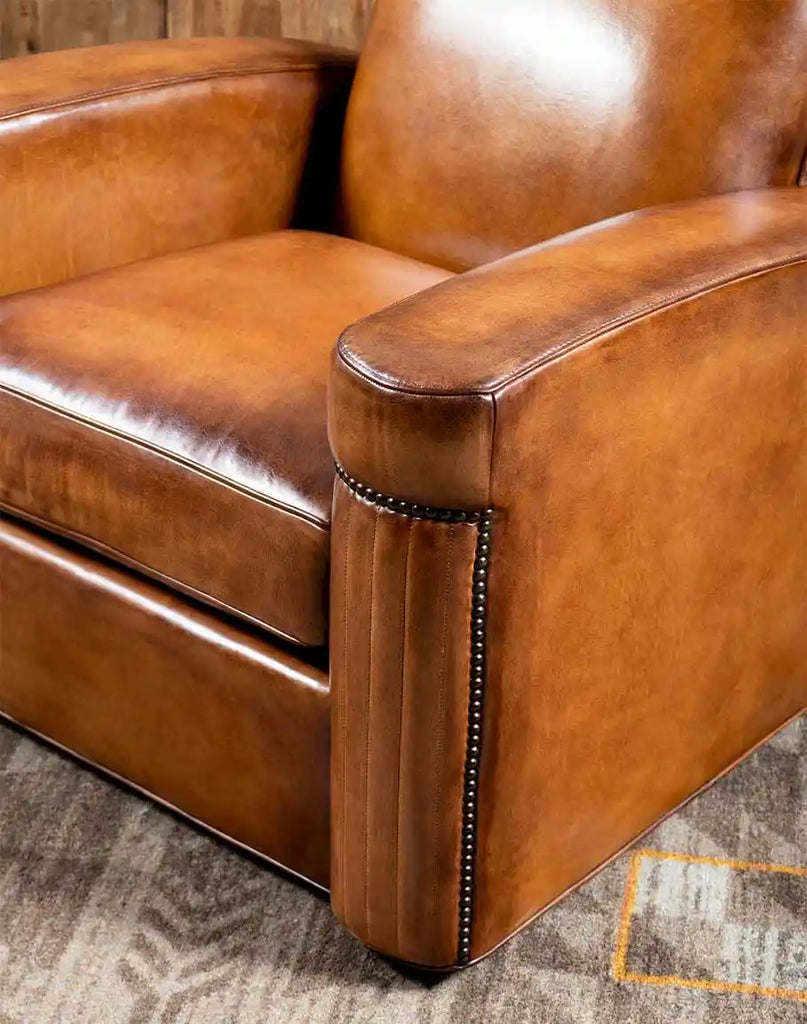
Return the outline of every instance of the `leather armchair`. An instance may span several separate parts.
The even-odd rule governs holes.
[[[563,5],[527,0],[475,6],[447,0],[380,0],[354,82],[352,56],[309,44],[249,41],[132,44],[0,63],[0,190],[6,248],[0,259],[0,457],[3,716],[324,889],[345,926],[379,952],[429,969],[453,970],[486,954],[807,707],[807,542],[807,191],[798,183],[807,145],[807,17],[797,0],[737,4],[612,0]]]

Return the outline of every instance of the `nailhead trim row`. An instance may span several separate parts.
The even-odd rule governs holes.
[[[463,785],[460,859],[459,924],[457,964],[462,967],[470,962],[473,918],[473,900],[477,843],[478,791],[484,707],[486,660],[487,589],[493,518],[493,509],[489,508],[477,512],[420,505],[403,501],[376,491],[352,478],[340,464],[335,463],[337,475],[349,489],[361,498],[379,507],[414,519],[448,523],[475,525],[478,529],[472,572],[469,702]]]
[[[478,790],[484,707],[486,655],[487,593],[488,568],[491,544],[493,514],[490,508],[480,514],[472,578],[472,594],[470,648],[470,685],[463,793],[460,878],[458,964],[463,965],[470,962],[477,837]]]
[[[339,463],[335,463],[336,473],[350,490],[366,500],[382,508],[416,519],[458,524],[463,523],[473,525],[479,524],[482,516],[491,510],[481,512],[420,505],[397,499],[391,496],[386,495],[358,482],[355,478],[351,477]]]

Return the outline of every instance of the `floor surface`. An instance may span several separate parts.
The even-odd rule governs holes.
[[[10,728],[0,727],[0,1024],[416,1024],[523,1022],[550,1024],[801,1024],[807,1021],[807,717],[802,717],[717,785],[667,821],[632,851],[545,915],[495,955],[472,969],[431,985],[407,978],[361,947],[335,923],[325,901]]]

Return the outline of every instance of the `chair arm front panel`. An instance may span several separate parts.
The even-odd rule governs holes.
[[[333,835],[331,881],[333,906],[346,925],[368,944],[404,960],[439,968],[452,966],[469,934],[469,921],[461,906],[468,895],[473,836],[460,810],[464,794],[475,796],[476,768],[469,791],[467,754],[481,705],[471,681],[479,676],[478,650],[482,649],[478,597],[473,591],[473,576],[486,526],[481,518],[422,509],[396,501],[395,508],[345,475],[336,483],[333,516],[331,615],[332,778]]]
[[[0,61],[0,206],[4,246],[0,252],[0,295],[42,286],[131,261],[225,239],[289,226],[301,204],[322,201],[318,193],[336,190],[338,139],[355,57],[341,50],[293,41],[256,39],[197,39],[116,44]]]
[[[364,489],[423,505],[456,494],[484,499],[490,507],[487,563],[463,562],[466,585],[486,596],[481,656],[483,701],[471,871],[469,953],[459,945],[455,965],[482,956],[807,706],[807,535],[807,193],[792,189],[709,199],[621,218],[452,280],[354,326],[343,338],[335,374],[350,379],[351,392],[332,381],[330,425],[333,452]],[[362,714],[375,751],[396,739],[374,726],[359,680],[368,657],[367,639],[349,618],[337,620],[332,643],[358,644],[341,678],[347,717]],[[477,417],[446,416],[432,474],[422,471],[418,490],[406,463],[412,454],[424,466],[423,406],[444,401]],[[341,400],[360,386],[397,410],[347,427],[352,409]],[[362,938],[396,957],[402,950],[378,924],[387,917],[370,888]],[[467,432],[480,429],[474,488],[465,491],[445,452],[474,450]],[[448,789],[440,795],[444,820],[463,821],[465,798]],[[433,743],[440,719],[432,709],[412,723],[423,743]],[[433,619],[439,620],[442,592],[438,574],[423,590]],[[422,679],[406,683],[432,694],[435,674],[424,666]],[[463,651],[468,635],[458,624],[444,642]],[[356,547],[337,515],[333,543]],[[406,651],[419,650],[419,625],[407,624]],[[423,938],[425,955],[404,958],[434,965],[433,947]],[[384,587],[387,570],[376,561],[373,587]],[[351,822],[336,815],[334,842]],[[364,765],[372,788],[380,759]],[[350,744],[344,757],[362,759],[362,745]],[[450,880],[460,914],[464,891]],[[430,536],[440,528],[434,520],[422,525]]]

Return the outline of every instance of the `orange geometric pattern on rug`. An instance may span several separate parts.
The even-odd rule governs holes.
[[[612,975],[615,981],[638,983],[663,987],[679,987],[702,990],[728,992],[790,999],[807,1002],[807,991],[784,988],[771,988],[751,983],[689,978],[675,975],[656,975],[639,973],[629,970],[627,965],[631,924],[637,896],[640,867],[644,859],[669,860],[687,863],[704,864],[736,870],[778,873],[807,878],[807,868],[697,856],[646,849],[639,849],[632,855],[627,878],[619,929],[613,960]]]

